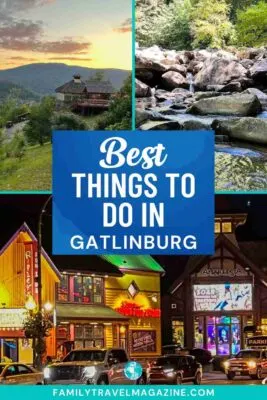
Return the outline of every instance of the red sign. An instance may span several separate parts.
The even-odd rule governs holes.
[[[159,318],[161,314],[161,310],[156,308],[155,309],[151,308],[148,308],[144,309],[143,306],[138,305],[134,303],[126,302],[127,301],[123,302],[119,308],[116,308],[116,311],[121,314],[125,316],[133,317],[137,317],[144,318],[144,317],[151,318]]]
[[[38,276],[38,258],[37,247],[37,243],[36,241],[34,242],[26,242],[24,243],[25,247],[24,258],[24,267],[25,287],[25,291],[26,299],[30,294],[37,302],[38,298],[38,284],[37,280]]]

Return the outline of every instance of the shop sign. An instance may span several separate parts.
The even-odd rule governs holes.
[[[143,331],[137,330],[132,330],[131,333],[131,352],[134,353],[152,352],[156,352],[156,331],[154,330],[145,331],[144,329]]]
[[[115,310],[119,313],[125,316],[131,317],[148,318],[159,318],[161,314],[161,310],[157,308],[153,309],[154,308],[145,308],[145,309],[141,306],[131,302],[122,302],[120,307],[116,308]]]
[[[233,268],[229,269],[223,268],[215,268],[205,267],[199,272],[198,276],[201,277],[220,277],[224,276],[229,277],[246,276],[248,275],[247,272],[240,267]]]
[[[256,336],[247,339],[247,346],[250,347],[258,347],[262,348],[263,347],[267,347],[267,336]]]
[[[33,296],[37,301],[38,295],[38,286],[37,282],[38,272],[38,261],[37,246],[37,242],[26,242],[25,245],[24,261],[25,265],[24,272],[25,288],[25,292],[26,298],[29,296]]]
[[[0,329],[5,328],[23,328],[24,324],[25,314],[25,309],[0,309]]]
[[[234,284],[226,283],[224,284],[219,284],[211,285],[213,284],[203,285],[193,285],[193,291],[194,311],[225,311],[248,310],[252,310],[252,284]]]

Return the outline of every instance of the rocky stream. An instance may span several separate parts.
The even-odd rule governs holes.
[[[267,49],[247,49],[243,51],[206,50],[184,51],[174,51],[161,49],[156,46],[148,48],[142,48],[136,47],[136,125],[138,130],[213,130],[215,134],[215,185],[217,191],[252,191],[267,190]]]

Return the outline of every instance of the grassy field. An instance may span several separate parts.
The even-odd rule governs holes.
[[[0,191],[47,191],[51,190],[51,177],[52,155],[52,147],[51,143],[46,143],[45,145],[39,146],[27,147],[25,154],[21,160],[14,158],[10,158],[0,161]]]

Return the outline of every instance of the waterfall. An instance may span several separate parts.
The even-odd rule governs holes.
[[[196,92],[195,91],[194,87],[194,83],[193,74],[190,72],[188,72],[186,78],[187,76],[187,81],[189,85],[189,91],[192,93]]]
[[[156,107],[157,105],[157,101],[155,96],[156,88],[154,87],[155,88],[151,88],[151,105],[152,107]]]

